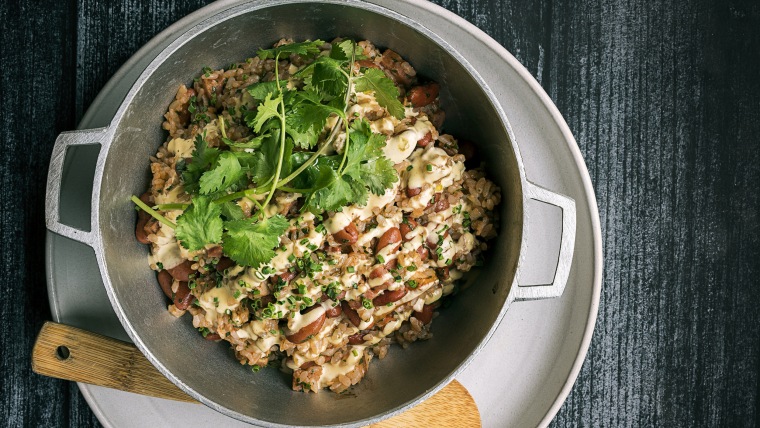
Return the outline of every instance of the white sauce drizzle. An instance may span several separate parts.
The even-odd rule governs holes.
[[[195,148],[193,140],[180,138],[174,138],[167,143],[167,150],[172,153],[177,157],[184,158],[191,158],[193,152]]]
[[[356,364],[359,363],[364,354],[364,346],[358,345],[360,346],[349,346],[348,352],[348,356],[345,361],[335,364],[329,363],[322,365],[322,374],[319,380],[319,384],[328,384],[336,379],[339,375],[345,375],[355,369]]]
[[[390,138],[386,141],[386,145],[383,149],[384,155],[397,164],[408,158],[412,153],[416,147],[418,141],[424,137],[429,132],[435,132],[433,125],[427,119],[418,119],[414,125],[406,130]]]

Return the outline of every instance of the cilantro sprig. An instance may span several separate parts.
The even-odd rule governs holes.
[[[184,209],[173,224],[146,204],[137,204],[174,230],[179,243],[189,251],[197,251],[209,245],[222,245],[223,253],[240,265],[258,267],[272,260],[281,237],[291,226],[287,219],[266,209],[277,191],[301,193],[304,199],[303,210],[318,213],[337,210],[349,204],[366,204],[369,193],[381,195],[399,179],[392,162],[382,154],[386,136],[371,132],[368,122],[346,115],[355,92],[369,92],[392,116],[401,119],[405,114],[396,86],[382,71],[370,68],[356,73],[355,62],[364,58],[360,47],[352,39],[335,43],[327,54],[322,52],[323,40],[289,44],[258,51],[258,58],[274,60],[274,81],[252,84],[246,89],[256,106],[237,115],[219,115],[215,120],[226,148],[211,147],[205,133],[196,134],[191,160],[177,162],[177,168],[184,190],[193,198],[190,204],[170,204],[153,208]],[[298,54],[306,65],[286,79],[279,71],[279,59]],[[240,120],[251,129],[252,136],[234,141],[227,136],[227,121]],[[245,197],[254,204],[254,212],[247,218],[236,201]],[[327,155],[340,135],[344,136],[341,154]]]

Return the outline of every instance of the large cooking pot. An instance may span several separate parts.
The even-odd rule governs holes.
[[[498,101],[478,74],[457,51],[412,18],[375,5],[354,0],[304,1],[249,1],[208,17],[163,50],[137,80],[107,128],[62,133],[56,141],[49,170],[46,221],[49,230],[93,247],[109,299],[123,326],[136,345],[161,372],[191,396],[218,411],[241,420],[265,426],[308,425],[365,425],[401,412],[439,390],[460,372],[492,335],[512,301],[560,297],[568,278],[575,237],[575,206],[572,200],[527,182],[515,137]],[[393,346],[386,359],[374,361],[365,379],[347,394],[291,392],[288,376],[272,369],[253,374],[232,356],[227,343],[205,342],[187,319],[178,320],[168,313],[154,273],[147,266],[147,248],[134,239],[135,212],[129,196],[142,193],[149,185],[148,158],[165,139],[161,119],[180,84],[188,84],[203,66],[217,67],[251,56],[258,47],[267,47],[285,35],[298,40],[340,36],[371,40],[378,46],[392,48],[412,63],[418,72],[441,83],[441,103],[447,114],[444,131],[476,142],[490,176],[502,189],[499,237],[491,243],[484,268],[469,275],[468,286],[433,324],[434,339],[414,344],[405,350]],[[530,198],[562,208],[562,223],[558,261],[551,284],[527,287],[518,283],[521,260],[529,240],[526,203]],[[68,147],[99,144],[91,201],[92,213],[89,230],[63,223],[59,213],[62,172]]]

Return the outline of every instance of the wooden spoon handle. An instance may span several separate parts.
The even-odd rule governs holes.
[[[42,375],[117,389],[149,396],[181,401],[198,403],[161,374],[134,345],[73,327],[46,321],[38,335],[32,354],[32,370]],[[382,428],[430,425],[440,427],[480,427],[480,416],[476,404],[466,389],[455,380],[431,398],[402,414],[376,424],[371,427]]]
[[[47,321],[43,326],[38,336],[32,352],[32,370],[41,375],[112,388],[144,395],[188,402],[196,401],[182,391],[159,372],[134,345],[73,327]]]

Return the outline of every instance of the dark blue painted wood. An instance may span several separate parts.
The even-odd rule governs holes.
[[[760,261],[760,196],[760,5],[756,2],[695,0],[691,2],[528,0],[439,0],[435,2],[477,24],[514,54],[541,83],[562,112],[580,145],[596,188],[604,237],[605,277],[597,328],[587,360],[572,392],[553,423],[557,426],[758,426],[760,385]],[[50,1],[19,0],[0,2],[0,80],[2,147],[0,151],[0,272],[3,290],[0,300],[1,426],[98,426],[75,385],[33,375],[28,361],[34,337],[44,320],[50,319],[43,266],[45,176],[53,142],[59,131],[73,129],[105,82],[142,44],[171,23],[206,3],[201,0],[84,0]]]

